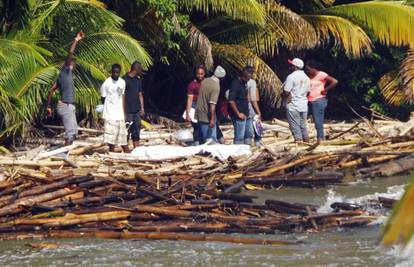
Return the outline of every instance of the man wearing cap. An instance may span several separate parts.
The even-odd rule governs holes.
[[[209,140],[214,140],[212,141],[217,142],[216,124],[216,107],[218,100],[220,92],[220,79],[224,79],[226,72],[221,66],[217,66],[212,77],[207,78],[202,81],[200,88],[196,106],[195,116],[198,122],[198,126],[200,142],[202,144]]]
[[[144,99],[142,85],[142,65],[137,61],[132,63],[130,71],[126,74],[123,78],[126,84],[125,93],[125,116],[126,122],[128,126],[128,141],[131,137],[135,149],[138,145],[139,147],[140,135],[141,121],[141,117],[145,115],[144,106]]]
[[[292,72],[287,78],[284,87],[284,95],[289,99],[287,102],[287,118],[289,123],[290,129],[293,135],[296,142],[300,141],[309,142],[309,138],[306,121],[307,120],[308,102],[307,96],[310,91],[310,80],[303,70],[304,66],[304,62],[300,58],[296,58],[288,61],[291,66]]]

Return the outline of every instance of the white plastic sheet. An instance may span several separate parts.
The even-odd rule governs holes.
[[[194,155],[208,153],[217,158],[221,160],[227,160],[230,156],[234,156],[251,155],[250,146],[246,145],[224,145],[218,144],[216,145],[205,145],[186,147],[177,146],[171,145],[143,146],[135,148],[131,153],[134,159],[141,160],[155,161],[162,160],[169,160],[181,158],[186,158]]]

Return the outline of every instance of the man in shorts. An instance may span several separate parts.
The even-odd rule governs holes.
[[[104,133],[104,142],[108,144],[110,152],[114,152],[114,147],[120,145],[125,153],[129,153],[129,150],[127,142],[127,132],[125,122],[125,90],[126,84],[124,80],[120,78],[121,66],[115,63],[112,67],[112,75],[104,81],[101,87],[101,100],[104,105],[103,112],[103,119],[105,120]]]

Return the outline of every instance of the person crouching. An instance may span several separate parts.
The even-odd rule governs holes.
[[[115,63],[112,67],[112,72],[111,76],[105,80],[101,87],[101,99],[104,106],[103,111],[103,119],[105,120],[104,129],[104,142],[108,144],[110,152],[114,152],[115,145],[120,145],[125,153],[129,153],[129,149],[127,143],[127,132],[125,122],[125,92],[126,84],[124,80],[120,78],[121,66]]]

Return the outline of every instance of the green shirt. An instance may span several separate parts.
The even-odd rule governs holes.
[[[195,118],[201,122],[208,123],[210,119],[210,113],[209,104],[217,104],[220,91],[220,86],[219,81],[215,78],[210,77],[203,80],[201,84],[197,102],[196,107]]]

